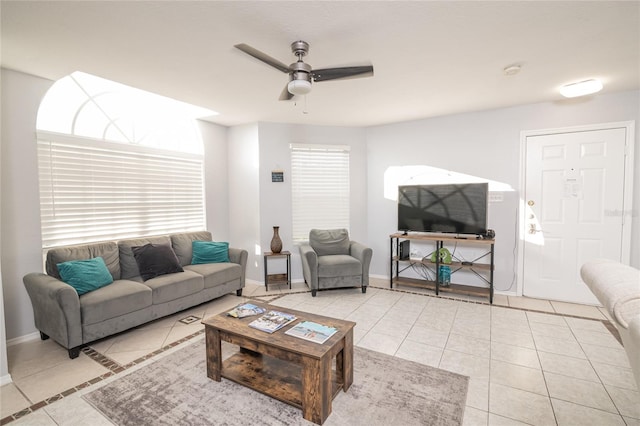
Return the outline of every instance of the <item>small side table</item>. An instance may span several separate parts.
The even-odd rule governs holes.
[[[288,251],[281,251],[280,253],[264,252],[264,265],[265,287],[268,292],[268,284],[287,284],[290,290],[291,288],[291,260],[290,262],[291,253]],[[286,256],[286,273],[274,274],[268,274],[268,258],[281,258]]]

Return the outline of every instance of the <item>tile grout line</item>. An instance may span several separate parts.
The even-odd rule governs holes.
[[[82,347],[82,352],[90,358],[109,370],[108,372],[50,397],[46,398],[0,420],[0,426],[4,425],[21,418],[76,392],[130,368],[180,344],[190,340],[205,332],[203,329],[191,334],[137,359],[123,366],[105,355],[98,352],[89,346]],[[465,303],[499,307],[509,309],[547,314],[602,322],[609,331],[621,342],[619,334],[609,320],[601,320],[573,315],[500,305],[491,304],[487,302],[464,299],[458,299],[454,297],[427,294],[413,291],[371,286],[372,289],[401,293]],[[268,295],[242,296],[250,300],[263,300],[260,298],[270,298],[269,303],[289,295],[296,294],[310,293],[310,290],[298,290],[293,292]]]

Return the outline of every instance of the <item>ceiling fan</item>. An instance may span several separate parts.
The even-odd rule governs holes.
[[[279,100],[290,100],[295,95],[302,95],[311,92],[311,83],[338,79],[368,77],[373,76],[373,66],[357,66],[343,67],[319,69],[315,70],[301,59],[309,52],[309,43],[300,40],[291,43],[291,49],[293,53],[298,59],[297,61],[288,66],[266,54],[244,43],[235,45],[234,47],[255,58],[289,75],[289,82],[285,87],[280,96]]]

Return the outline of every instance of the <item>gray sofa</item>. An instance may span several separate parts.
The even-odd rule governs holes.
[[[372,257],[372,249],[350,239],[347,229],[338,229],[326,230],[312,229],[309,234],[309,243],[299,245],[304,280],[311,289],[312,297],[315,297],[318,289],[323,289],[360,286],[364,294],[369,283],[369,270]]]
[[[637,386],[640,388],[640,270],[631,267],[612,260],[598,259],[585,263],[581,268],[581,277],[610,315],[620,335],[623,345],[631,366]]]
[[[28,273],[23,280],[33,306],[35,324],[43,339],[51,338],[68,349],[70,358],[76,358],[82,346],[89,342],[114,334],[219,297],[234,291],[239,297],[245,284],[245,273],[248,253],[244,249],[228,248],[229,262],[191,265],[193,241],[212,241],[212,234],[206,231],[201,231],[91,244],[55,248],[48,251],[45,266],[47,273]],[[57,264],[73,260],[91,259],[102,256],[113,279],[113,283],[79,296],[75,289],[61,280]],[[184,271],[162,275],[143,281],[132,248],[149,244],[170,245]]]

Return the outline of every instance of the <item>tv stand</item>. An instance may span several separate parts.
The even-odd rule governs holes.
[[[494,247],[495,239],[487,239],[459,238],[454,234],[449,236],[422,234],[395,233],[390,235],[390,289],[395,284],[431,289],[438,295],[441,291],[462,294],[467,294],[488,297],[491,304],[493,303],[494,288],[493,284],[494,268]],[[441,286],[439,274],[440,260],[436,255],[436,262],[431,262],[427,256],[420,259],[401,259],[399,255],[400,238],[404,239],[434,243],[436,252],[448,243],[481,246],[486,246],[487,252],[470,262],[455,260],[448,265],[451,269],[451,275],[460,270],[467,270],[473,272],[487,287],[480,287],[450,283],[448,287]],[[419,265],[432,271],[435,275],[435,280],[419,279],[399,276],[401,272],[414,265]],[[400,266],[405,264],[405,268],[401,270]]]

